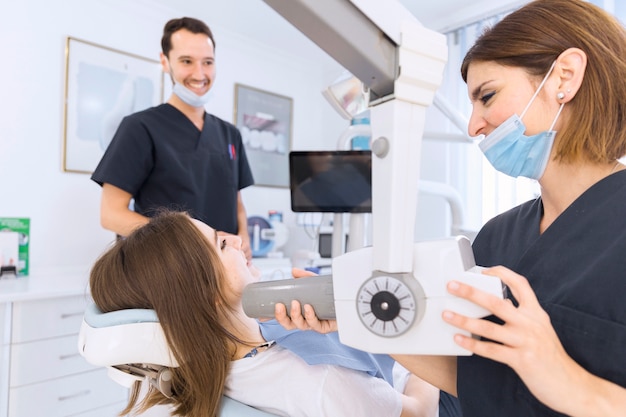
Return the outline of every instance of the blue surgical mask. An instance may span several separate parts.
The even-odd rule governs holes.
[[[562,103],[549,130],[530,136],[525,136],[526,127],[521,120],[547,80],[555,64],[553,64],[520,116],[514,114],[483,139],[479,144],[481,150],[495,169],[507,175],[514,177],[521,176],[537,180],[543,175],[548,162],[556,133],[553,128],[565,104]]]
[[[182,101],[189,105],[193,107],[202,107],[208,102],[210,98],[210,94],[211,90],[201,96],[196,94],[181,84],[174,81],[173,93],[177,95]]]

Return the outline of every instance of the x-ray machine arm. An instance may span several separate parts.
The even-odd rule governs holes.
[[[425,28],[397,1],[361,0],[321,1],[317,0],[263,0],[364,83],[369,88],[371,105],[370,112],[374,153],[373,164],[373,227],[374,269],[390,272],[410,272],[412,268],[412,250],[419,175],[421,139],[423,134],[425,109],[432,104],[435,92],[441,83],[443,70],[447,59],[446,39],[443,35]]]
[[[447,43],[443,35],[426,28],[396,0],[263,0],[365,84],[370,94],[370,114],[372,134],[372,161],[373,214],[372,246],[342,255],[333,260],[333,282],[336,313],[342,343],[374,352],[467,354],[452,342],[452,329],[440,319],[440,311],[453,305],[456,311],[477,317],[486,314],[482,309],[458,299],[452,300],[445,290],[445,282],[450,279],[465,279],[474,285],[481,286],[481,280],[488,282],[487,290],[502,294],[499,280],[485,278],[477,271],[468,239],[457,238],[440,242],[413,243],[420,168],[421,146],[427,107],[433,103],[435,92],[441,83],[447,56]]]

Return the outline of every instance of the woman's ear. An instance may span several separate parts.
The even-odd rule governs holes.
[[[555,67],[555,74],[559,77],[559,81],[557,98],[560,103],[567,103],[575,96],[582,83],[586,69],[587,59],[585,52],[578,48],[569,48],[561,53],[557,59]]]

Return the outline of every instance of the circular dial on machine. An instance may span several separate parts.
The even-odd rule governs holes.
[[[417,316],[417,308],[415,296],[403,280],[389,276],[376,276],[369,279],[362,285],[357,294],[357,310],[361,321],[368,329],[379,336],[390,337],[401,335],[411,326]]]

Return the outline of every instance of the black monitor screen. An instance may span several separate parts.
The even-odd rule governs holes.
[[[371,171],[371,151],[361,151],[292,151],[289,156],[290,176],[291,206],[294,212],[325,212],[340,213],[344,212],[359,213],[372,212]]]

